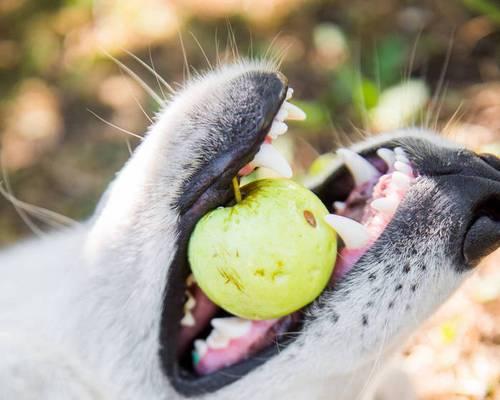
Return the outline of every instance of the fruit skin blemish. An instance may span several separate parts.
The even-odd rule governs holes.
[[[258,320],[277,318],[298,310],[312,301],[322,292],[331,277],[337,254],[337,240],[335,231],[323,220],[329,211],[314,193],[297,183],[286,179],[263,179],[251,183],[241,188],[241,200],[232,205],[218,208],[206,214],[197,224],[189,242],[188,257],[196,282],[207,296],[215,303],[228,312],[243,318]]]

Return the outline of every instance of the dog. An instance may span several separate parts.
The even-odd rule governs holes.
[[[394,204],[378,202],[381,210],[392,208],[390,217],[374,241],[366,246],[314,302],[299,312],[298,318],[284,318],[285,332],[275,333],[271,344],[235,363],[205,374],[196,374],[189,358],[193,337],[181,355],[182,323],[190,272],[186,255],[189,236],[200,217],[210,210],[227,203],[232,197],[232,181],[245,165],[279,167],[279,154],[256,162],[280,111],[291,95],[286,77],[272,63],[261,61],[241,61],[219,67],[188,82],[161,110],[139,146],[103,195],[93,215],[85,222],[40,238],[25,241],[0,252],[0,399],[256,399],[357,399],[368,393],[369,383],[416,328],[432,314],[474,270],[480,259],[500,246],[500,158],[473,153],[425,129],[412,128],[378,135],[359,142],[330,164],[323,174],[307,184],[330,210],[349,207],[349,198],[368,172],[385,176],[406,170],[408,179],[398,176],[405,194]],[[349,223],[338,227],[347,250],[352,239]],[[368,197],[350,207],[366,211]]]

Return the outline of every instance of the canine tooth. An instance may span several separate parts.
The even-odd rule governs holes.
[[[334,228],[334,229],[342,239],[347,249],[357,249],[362,248],[368,244],[370,238],[367,228],[361,224],[349,218],[344,217],[332,214],[325,216],[325,221]]]
[[[346,149],[340,149],[336,151],[343,159],[347,167],[353,176],[356,186],[359,186],[379,176],[378,170],[373,166],[365,159],[360,155],[350,150]]]
[[[275,117],[275,120],[281,122],[282,122],[288,118],[288,112],[286,108],[282,105],[280,109],[277,113]]]
[[[286,123],[275,120],[274,120],[268,133],[273,139],[275,139],[279,136],[287,132],[288,128],[288,127]]]
[[[393,197],[387,197],[383,198],[380,198],[375,200],[371,202],[371,207],[380,212],[386,213],[390,213],[394,212],[397,208],[399,204],[399,202],[397,198]]]
[[[386,148],[379,148],[376,153],[379,157],[386,163],[389,169],[392,169],[395,161],[396,161],[396,157],[395,153],[391,150]]]
[[[288,87],[290,88],[287,89],[286,100],[288,100],[292,97],[294,92],[293,88]]]
[[[336,210],[339,211],[344,211],[346,207],[346,203],[344,202],[339,201],[335,201],[333,204]]]
[[[251,321],[236,317],[228,317],[226,318],[213,318],[211,321],[211,325],[225,336],[231,338],[235,338],[240,337],[247,333],[250,329],[252,324]]]
[[[194,318],[194,317],[190,311],[186,311],[183,318],[182,318],[181,322],[180,322],[182,326],[190,327],[194,326],[196,322]]]
[[[287,115],[286,119],[293,120],[304,120],[306,119],[306,115],[304,111],[297,106],[286,101],[285,101],[283,106],[286,111],[287,111]]]
[[[209,347],[213,349],[219,349],[226,348],[229,343],[229,338],[224,335],[219,331],[216,329],[214,329],[207,338],[206,342]]]
[[[400,161],[396,161],[394,164],[394,167],[396,170],[406,174],[406,175],[411,176],[413,170],[412,169],[409,165],[405,163]]]
[[[194,347],[200,358],[201,358],[205,355],[208,350],[208,346],[206,342],[205,341],[201,339],[198,339],[194,341]]]
[[[292,178],[292,170],[290,166],[284,157],[270,144],[265,143],[261,145],[261,146],[259,151],[252,162],[252,165],[256,167],[265,167],[271,169],[280,175],[286,178]]]
[[[403,189],[407,189],[410,185],[411,181],[411,178],[407,175],[402,172],[398,171],[394,171],[392,175],[392,182],[397,186]]]

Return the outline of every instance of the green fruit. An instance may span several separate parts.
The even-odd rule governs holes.
[[[335,262],[337,250],[336,233],[323,219],[328,212],[324,205],[311,191],[292,181],[284,179],[265,179],[250,183],[241,189],[243,197],[242,201],[232,206],[218,208],[205,215],[197,224],[189,242],[188,257],[196,282],[211,300],[230,313],[249,319],[270,319],[280,317],[295,311],[314,300],[321,292],[329,281]]]

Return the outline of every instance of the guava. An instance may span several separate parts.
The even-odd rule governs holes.
[[[337,251],[336,232],[323,220],[328,211],[319,198],[305,187],[286,179],[263,179],[251,183],[241,188],[242,200],[236,204],[215,209],[201,218],[191,235],[188,251],[189,262],[197,284],[212,301],[228,312],[243,318],[258,320],[277,318],[296,311],[314,300],[322,291],[330,280],[335,262]]]

